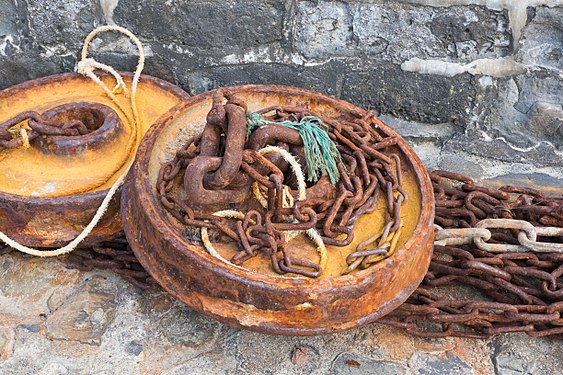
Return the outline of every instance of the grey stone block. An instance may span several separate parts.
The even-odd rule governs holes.
[[[454,171],[465,175],[475,179],[479,179],[483,174],[483,170],[482,166],[454,153],[447,153],[443,156],[438,168],[449,171]]]
[[[559,340],[538,340],[530,337],[523,333],[508,335],[500,335],[491,340],[490,345],[491,349],[491,357],[496,375],[546,375],[559,374],[563,373],[563,363],[561,360],[563,353],[563,343]],[[539,357],[536,353],[542,353]]]
[[[513,52],[513,42],[510,30],[508,14],[506,10],[498,11],[476,6],[452,7],[447,11],[437,10],[429,25],[431,31],[441,42],[446,49],[448,57],[465,61],[470,61],[480,58],[495,58],[505,56]]]
[[[325,64],[308,67],[294,65],[274,64],[255,63],[243,65],[227,66],[223,66],[199,70],[194,72],[190,72],[186,74],[187,81],[190,93],[194,94],[199,93],[222,86],[227,86],[245,84],[274,84],[294,86],[308,89],[331,95],[336,94],[337,82],[342,66],[339,62],[334,61]]]
[[[544,141],[535,145],[530,148],[519,148],[502,137],[483,139],[477,134],[472,134],[471,132],[466,135],[451,140],[445,143],[444,149],[455,150],[461,150],[468,153],[479,156],[511,163],[531,164],[540,167],[550,166],[555,167],[562,167],[561,156],[556,153],[553,146]]]
[[[469,114],[475,106],[481,89],[477,84],[476,78],[466,73],[452,77],[433,75],[427,75],[402,71],[398,65],[383,63],[373,67],[368,71],[354,72],[347,74],[344,80],[342,90],[342,98],[353,102],[365,108],[373,108],[383,114],[387,114],[408,120],[437,124],[445,122],[451,122],[463,125],[469,121]]]
[[[413,57],[426,58],[446,58],[456,61],[469,61],[479,58],[493,58],[505,56],[512,52],[512,38],[506,11],[499,11],[479,6],[457,6],[437,8],[407,4],[400,2],[364,2],[302,1],[297,6],[295,44],[298,51],[308,59],[328,59],[334,57],[365,55],[371,58],[390,60],[397,63]]]
[[[556,104],[563,104],[563,97],[561,94],[563,91],[563,76],[560,71],[549,69],[536,67],[535,69],[531,70],[526,74],[521,75],[514,78],[518,88],[518,100],[514,105],[515,109],[522,113],[527,113],[531,110],[535,103],[539,101]]]
[[[347,56],[352,54],[355,44],[352,38],[352,16],[349,3],[340,1],[300,1],[297,8],[295,45],[300,53],[307,58],[329,58],[335,56]]]
[[[240,2],[230,0],[218,2],[177,0],[165,1],[152,1],[120,0],[114,12],[114,18],[115,22],[131,29],[141,36],[157,43],[170,43],[185,47],[193,47],[207,49],[217,49],[223,53],[230,50],[237,50],[274,42],[280,40],[282,36],[282,25],[284,14],[284,2],[272,0],[263,2],[255,0]]]
[[[445,358],[421,353],[415,353],[413,360],[414,364],[410,367],[418,367],[418,373],[421,375],[468,375],[474,373],[473,369],[464,361],[457,356],[451,353],[446,353]]]
[[[556,69],[563,69],[563,30],[561,26],[563,23],[563,7],[538,7],[536,8],[528,8],[528,21],[526,26],[523,31],[522,37],[520,41],[521,45],[518,53],[516,57],[518,61],[530,66],[539,66]]]
[[[104,19],[101,7],[99,1],[55,0],[46,1],[42,0],[27,0],[28,17],[30,28],[30,34],[35,44],[52,49],[54,53],[62,54],[70,52],[74,54],[78,51],[81,46],[84,39],[91,30],[96,27],[104,24]]]
[[[36,50],[27,50],[16,53],[3,60],[0,66],[0,89],[9,87],[22,82],[36,78],[49,75],[73,70],[75,59],[71,56],[52,56],[47,59],[40,53]]]
[[[466,133],[448,143],[448,147],[459,148],[469,153],[509,162],[532,163],[538,166],[561,166],[561,156],[557,153],[563,145],[563,104],[560,94],[563,89],[563,80],[557,72],[551,69],[542,68],[508,79],[499,79],[495,81],[496,91],[489,96],[491,100],[486,103],[480,120],[475,122],[467,129]]]
[[[4,2],[0,8],[0,42],[5,37],[10,35],[15,36],[20,31],[22,27],[25,22],[25,17],[23,13],[23,7],[15,2],[10,1],[8,2]]]
[[[369,56],[378,55],[399,63],[414,56],[445,56],[444,47],[440,39],[433,34],[430,27],[432,20],[432,13],[427,12],[428,8],[396,3],[394,4],[358,4],[354,11],[353,28],[354,36],[358,43],[358,48]],[[434,10],[438,12],[443,10]]]

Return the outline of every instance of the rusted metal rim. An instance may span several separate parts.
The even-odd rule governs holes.
[[[303,279],[266,276],[223,263],[185,240],[171,223],[170,219],[156,200],[154,187],[148,176],[150,159],[157,141],[174,120],[192,108],[200,108],[213,97],[214,92],[209,92],[191,98],[172,109],[148,131],[138,150],[136,161],[130,174],[122,198],[121,209],[125,232],[137,257],[150,274],[170,293],[191,307],[228,324],[261,332],[292,335],[310,335],[330,333],[368,323],[387,314],[407,299],[423,279],[430,261],[433,237],[434,197],[429,177],[419,158],[402,138],[397,147],[406,158],[408,165],[415,177],[421,196],[421,212],[414,233],[393,257],[370,268],[353,274],[327,279]],[[296,88],[268,85],[248,85],[228,88],[234,94],[263,95],[274,94],[288,97],[307,98],[307,102],[324,103],[341,112],[366,114],[365,111],[346,102],[320,94]],[[379,125],[392,136],[399,136],[381,122]]]
[[[61,197],[43,197],[23,196],[0,191],[0,229],[17,241],[27,246],[38,247],[56,247],[64,245],[76,237],[89,222],[110,189],[106,189]],[[86,85],[96,85],[90,79],[77,73],[63,73],[40,78],[22,83],[0,91],[0,100],[23,95],[30,95],[35,88],[60,82],[70,81]],[[119,211],[120,194],[116,194],[103,218],[83,244],[93,244],[110,239],[122,229]],[[189,98],[189,94],[177,86],[163,80],[143,74],[140,79],[141,85],[146,85],[157,93],[165,93],[175,99],[171,106]],[[120,73],[129,83],[134,74],[127,72]],[[101,77],[107,76],[101,73]]]

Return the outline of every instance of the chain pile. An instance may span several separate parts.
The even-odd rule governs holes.
[[[436,171],[431,173],[436,199],[436,224],[450,229],[437,231],[433,257],[429,270],[422,284],[404,305],[379,322],[403,328],[412,334],[424,337],[438,337],[455,336],[484,338],[501,332],[525,332],[534,337],[563,335],[563,198],[548,197],[535,189],[512,186],[506,186],[496,189],[476,185],[470,178],[450,172]],[[539,225],[554,226],[547,230]]]
[[[162,165],[157,182],[157,187],[162,205],[178,220],[185,225],[189,238],[202,242],[210,253],[220,258],[208,239],[208,229],[214,233],[213,241],[235,242],[241,249],[229,261],[238,265],[261,253],[270,258],[273,270],[278,274],[293,273],[308,277],[318,277],[323,271],[326,261],[325,244],[336,246],[348,246],[354,238],[354,226],[361,215],[374,211],[380,191],[384,191],[387,201],[386,226],[374,236],[361,244],[348,256],[346,272],[367,267],[392,255],[399,237],[401,225],[400,208],[409,199],[402,187],[401,161],[398,155],[385,150],[396,143],[396,138],[388,135],[375,122],[373,113],[357,114],[346,120],[334,120],[322,119],[305,108],[276,106],[249,113],[244,102],[227,92],[217,91],[203,133],[188,140],[171,161]],[[287,242],[303,231],[316,243],[320,256],[320,265],[290,256],[287,251]],[[326,137],[322,145],[317,144],[320,135]],[[330,169],[330,160],[334,160],[334,169]],[[309,184],[304,184],[304,170]],[[334,154],[330,155],[331,146]]]

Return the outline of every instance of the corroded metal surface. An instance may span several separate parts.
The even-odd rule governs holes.
[[[525,332],[532,337],[549,336],[563,337],[563,254],[559,251],[563,245],[563,187],[551,190],[559,196],[552,197],[535,188],[510,185],[504,185],[498,189],[478,185],[468,177],[453,172],[435,171],[430,174],[436,196],[436,223],[450,229],[450,235],[441,230],[437,232],[433,258],[428,272],[421,286],[403,305],[392,314],[384,318],[382,322],[406,329],[409,333],[424,337],[441,337],[456,336],[482,338],[505,332]],[[515,223],[525,224],[524,231],[532,230],[542,242],[534,242],[530,248],[520,248],[523,231],[515,230]],[[488,227],[492,232],[487,229],[487,243],[483,242],[480,234],[474,230],[480,227]],[[556,235],[545,237],[541,235],[548,229],[555,229]],[[469,241],[458,241],[465,230]],[[440,243],[441,236],[452,241]],[[476,289],[481,295],[473,295]],[[542,252],[532,252],[533,248]],[[496,225],[479,225],[488,223]]]
[[[225,323],[258,331],[279,334],[306,335],[329,333],[374,321],[400,305],[416,288],[426,272],[430,259],[433,236],[433,208],[434,202],[430,180],[419,159],[405,142],[378,120],[377,125],[399,139],[392,149],[402,157],[401,167],[410,198],[404,210],[405,228],[400,246],[394,256],[367,269],[343,276],[314,279],[275,276],[258,267],[254,270],[244,269],[214,258],[197,245],[191,244],[177,221],[165,211],[157,200],[156,183],[160,166],[174,155],[172,150],[178,149],[189,137],[202,131],[214,92],[210,92],[187,100],[173,109],[149,130],[139,148],[136,161],[125,187],[121,208],[126,234],[139,261],[158,283],[189,306]],[[352,113],[366,114],[363,110],[333,98],[299,89],[277,86],[241,86],[230,89],[232,93],[243,98],[251,110],[276,105],[290,105],[310,108],[328,118],[344,117]],[[369,238],[377,221],[375,216],[359,228],[358,237]]]
[[[69,73],[46,77],[20,84],[0,92],[0,123],[10,119],[23,112],[33,111],[41,115],[42,122],[30,124],[30,148],[7,149],[0,147],[0,158],[2,178],[0,182],[0,230],[24,245],[36,247],[54,247],[63,245],[77,236],[91,220],[109,188],[135,153],[125,152],[129,129],[123,128],[127,116],[104,94],[102,89],[89,79],[77,74]],[[142,134],[159,117],[169,109],[190,96],[181,89],[169,83],[150,76],[141,76],[138,92],[138,99],[142,121]],[[119,199],[118,193],[111,203],[105,216],[87,239],[85,243],[95,243],[112,238],[122,228],[118,211]],[[50,123],[72,123],[82,122],[85,128],[76,135],[47,133],[55,128],[48,128]],[[128,108],[128,98],[119,94],[122,107]],[[132,75],[124,72],[125,81],[130,87]],[[112,85],[110,77],[104,76],[107,85]],[[61,181],[61,189],[51,181]],[[48,132],[40,130],[42,125]]]
[[[116,112],[109,107],[98,103],[91,103],[79,102],[61,105],[45,112],[42,117],[47,121],[52,122],[75,123],[82,124],[85,129],[78,135],[69,136],[59,135],[41,135],[34,141],[43,153],[52,153],[66,157],[79,156],[86,152],[95,152],[118,138],[119,134],[124,132],[122,124]]]

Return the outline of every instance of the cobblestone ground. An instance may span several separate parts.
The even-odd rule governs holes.
[[[160,290],[142,291],[108,271],[81,272],[66,269],[56,259],[27,259],[14,255],[0,256],[0,374],[228,374],[507,374],[563,374],[563,340],[530,338],[525,334],[507,334],[484,340],[454,338],[440,339],[425,339],[412,337],[395,328],[374,324],[333,335],[313,337],[277,337],[230,328],[189,309]],[[514,173],[501,178],[505,181],[562,187],[562,180],[544,175]],[[457,169],[476,177],[493,173],[484,162],[470,161],[458,156]],[[444,160],[425,158],[427,164],[446,166],[454,160],[448,155]],[[504,167],[496,163],[495,171],[503,171]],[[425,147],[415,146],[421,154]]]

